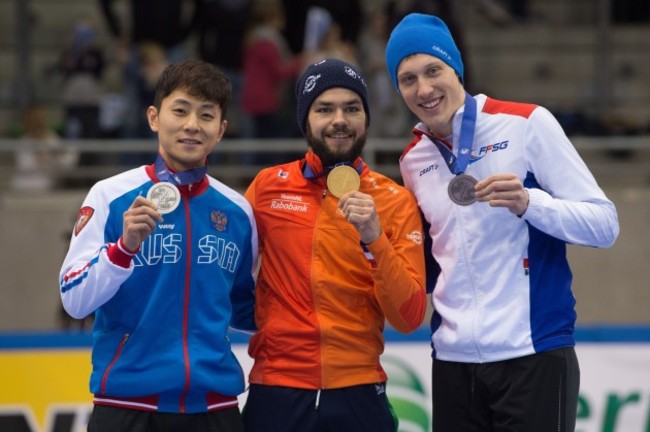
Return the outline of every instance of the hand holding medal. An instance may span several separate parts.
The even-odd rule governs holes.
[[[522,216],[526,211],[529,203],[529,195],[521,180],[513,173],[502,173],[492,175],[478,182],[475,193],[476,199],[480,202],[487,202],[492,207],[505,207],[512,213],[518,216]]]
[[[367,254],[364,244],[372,243],[381,233],[381,227],[375,206],[374,201],[371,196],[360,193],[348,197],[339,201],[339,207],[347,221],[351,223],[359,233],[361,238],[362,246]],[[335,197],[340,198],[351,192],[358,192],[360,185],[360,176],[356,169],[348,165],[339,165],[330,171],[327,178],[327,185],[329,190]]]

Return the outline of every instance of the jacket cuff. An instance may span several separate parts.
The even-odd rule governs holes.
[[[118,241],[110,246],[107,251],[108,257],[112,263],[124,268],[129,268],[133,258],[138,252],[140,248],[134,251],[129,250],[125,245],[123,241],[122,236]]]

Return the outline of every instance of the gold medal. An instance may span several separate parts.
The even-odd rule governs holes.
[[[360,177],[358,172],[353,167],[346,165],[339,165],[332,169],[327,176],[327,187],[332,194],[338,198],[340,198],[348,192],[358,191],[360,184]]]
[[[173,212],[178,206],[180,204],[181,198],[180,192],[176,186],[169,182],[158,182],[150,188],[147,194],[147,199],[153,202],[156,206],[158,211],[161,215]]]

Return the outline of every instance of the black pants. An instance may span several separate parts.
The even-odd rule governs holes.
[[[95,405],[88,425],[88,432],[227,432],[244,432],[242,419],[238,407],[204,413],[192,414],[185,414],[150,412],[99,405]]]
[[[243,413],[246,432],[395,432],[397,428],[397,420],[387,399],[384,384],[380,383],[327,390],[312,390],[260,385],[251,385]]]
[[[580,378],[580,372],[575,350],[571,348],[564,348],[510,360],[481,364],[449,362],[434,359],[432,367],[433,432],[573,432],[575,428]]]

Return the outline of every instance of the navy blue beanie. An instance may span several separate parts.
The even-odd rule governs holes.
[[[364,107],[368,125],[370,118],[370,112],[368,102],[368,96],[366,84],[360,72],[352,65],[343,61],[335,59],[325,59],[308,67],[299,79],[296,85],[297,117],[298,124],[303,134],[306,132],[306,124],[309,110],[314,100],[322,93],[331,88],[340,87],[355,91],[360,97]]]
[[[437,57],[451,67],[463,82],[464,68],[461,55],[446,24],[438,17],[431,15],[416,13],[411,13],[404,17],[392,31],[386,47],[386,64],[390,78],[399,93],[399,88],[397,80],[397,70],[402,60],[411,55],[423,53]]]

